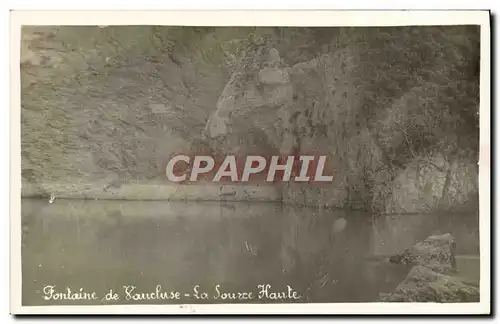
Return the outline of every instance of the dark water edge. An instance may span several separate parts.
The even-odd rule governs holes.
[[[23,306],[44,305],[135,304],[237,303],[316,302],[375,302],[380,292],[391,292],[405,277],[409,269],[383,261],[383,256],[397,253],[429,235],[449,232],[457,238],[457,255],[478,256],[479,252],[478,214],[402,215],[390,215],[374,219],[370,213],[312,208],[302,208],[270,203],[216,202],[160,202],[70,200],[58,199],[51,205],[46,200],[22,199],[22,244]],[[96,293],[98,300],[43,300],[48,286],[54,286],[56,292],[65,292],[68,286],[75,293],[81,289]],[[125,286],[136,286],[135,292],[154,293],[159,284],[162,292],[179,292],[179,299],[157,300],[126,300]],[[300,299],[288,298],[272,299],[272,292],[288,292],[289,285]],[[119,300],[101,300],[111,289],[120,296]],[[241,292],[234,299],[221,299],[223,292]],[[266,296],[259,298],[260,285],[271,285]],[[200,298],[203,292],[207,292],[207,299],[196,299],[195,286]],[[241,299],[248,296],[251,291],[253,299]]]

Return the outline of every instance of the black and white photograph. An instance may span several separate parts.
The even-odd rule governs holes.
[[[267,12],[149,12],[77,12],[13,11],[11,25],[12,79],[11,134],[11,312],[17,314],[179,313],[382,314],[432,313],[486,314],[490,312],[490,36],[488,11],[383,12],[299,11]]]

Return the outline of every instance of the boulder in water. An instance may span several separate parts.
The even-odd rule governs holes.
[[[405,280],[399,284],[394,292],[380,295],[380,301],[385,302],[479,302],[479,287],[454,276],[456,270],[455,251],[456,244],[454,237],[448,233],[447,234],[431,236],[421,242],[419,242],[401,254],[392,256],[388,259],[393,263],[412,265],[411,269]]]

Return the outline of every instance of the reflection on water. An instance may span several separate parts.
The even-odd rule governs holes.
[[[399,251],[433,232],[450,232],[457,237],[459,253],[477,253],[477,217],[469,215],[456,219],[452,216],[432,217],[420,215],[388,217],[372,222],[371,214],[282,206],[278,204],[255,203],[98,201],[57,200],[53,205],[44,200],[22,200],[23,243],[23,305],[102,303],[100,299],[96,301],[47,301],[43,299],[43,287],[54,284],[59,292],[69,287],[73,290],[95,291],[102,298],[110,289],[124,296],[124,285],[133,285],[140,292],[154,292],[157,285],[161,285],[163,291],[193,292],[193,287],[199,285],[198,291],[206,291],[210,297],[207,301],[194,300],[192,296],[182,297],[180,301],[164,300],[135,301],[138,303],[157,303],[244,302],[212,299],[217,293],[214,287],[220,284],[220,291],[259,293],[258,284],[270,284],[273,290],[286,291],[289,284],[301,297],[297,302],[374,302],[380,292],[389,292],[405,277],[407,269],[381,261],[377,256]],[[250,302],[280,302],[275,300],[254,300]],[[126,303],[123,298],[112,303]]]

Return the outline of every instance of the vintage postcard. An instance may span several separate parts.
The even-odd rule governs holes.
[[[486,11],[11,11],[11,314],[490,314],[490,13]]]

